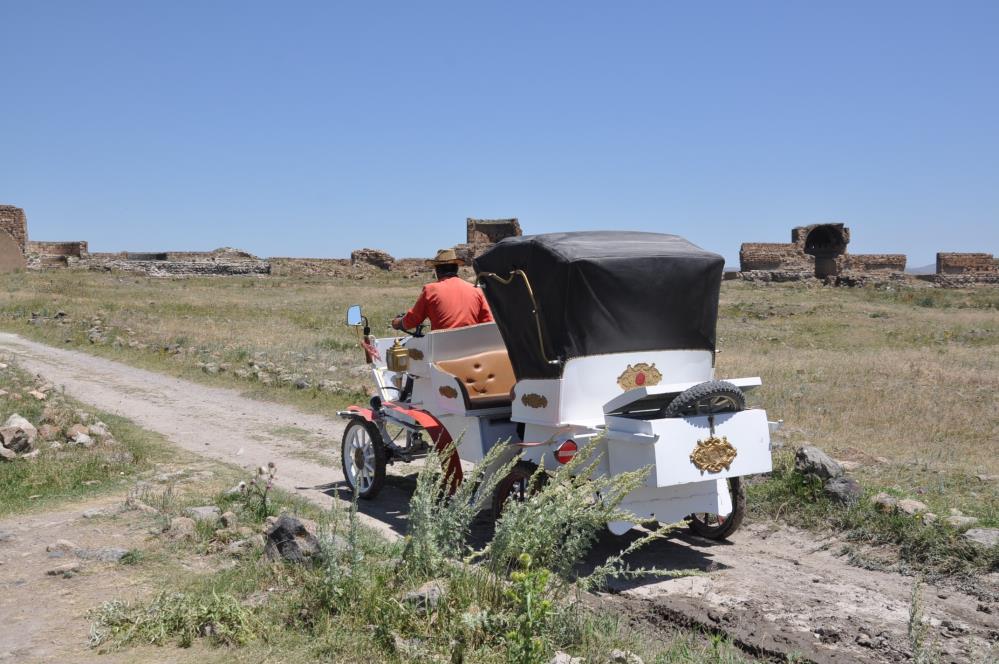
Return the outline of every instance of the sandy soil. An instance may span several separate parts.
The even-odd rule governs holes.
[[[143,551],[150,545],[151,518],[139,512],[119,512],[122,495],[77,503],[64,509],[11,517],[0,522],[0,663],[73,662],[97,662],[112,664],[140,661],[159,662],[204,662],[220,660],[218,653],[204,652],[200,645],[189,650],[149,647],[131,648],[121,652],[103,653],[89,647],[90,611],[107,600],[144,597],[155,589],[139,567],[82,558],[69,551],[48,549],[60,541],[68,541],[82,548],[94,551],[110,547]],[[105,510],[114,517],[84,517],[91,510]],[[68,574],[50,574],[67,566],[78,566],[77,570]],[[179,561],[184,566],[203,564],[197,557],[191,561]]]
[[[837,555],[839,543],[813,534],[764,524],[743,527],[730,544],[718,544],[692,537],[679,537],[647,549],[633,564],[655,564],[666,568],[702,570],[703,576],[617,586],[616,592],[601,597],[601,603],[618,604],[634,621],[649,625],[686,623],[729,635],[748,650],[767,657],[793,654],[817,662],[900,662],[909,659],[907,629],[913,579],[893,573],[858,568]],[[311,460],[302,451],[337,447],[343,426],[336,418],[305,414],[289,406],[250,400],[233,390],[204,386],[73,351],[49,347],[9,334],[0,334],[0,350],[14,353],[22,367],[41,374],[81,401],[129,418],[144,427],[161,433],[175,444],[196,453],[250,468],[273,460],[278,464],[280,486],[327,506],[341,479],[339,468]],[[999,651],[999,574],[980,578],[974,595],[948,586],[924,585],[923,598],[931,637],[947,662],[996,662]],[[397,536],[405,529],[405,511],[413,481],[398,467],[377,500],[361,505],[367,522],[389,536]],[[597,555],[623,548],[627,539],[608,537],[599,543]]]

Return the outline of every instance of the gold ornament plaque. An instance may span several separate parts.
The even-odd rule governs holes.
[[[408,349],[408,354],[411,359],[417,360],[421,360],[424,358],[424,354],[420,349],[413,348]]]
[[[628,366],[622,374],[618,377],[617,382],[622,389],[626,391],[638,387],[658,385],[662,379],[662,373],[656,368],[655,363],[650,364],[644,363],[637,363]]]
[[[526,406],[532,408],[546,408],[548,404],[547,398],[543,395],[532,393],[524,394],[521,398],[521,402]]]
[[[697,445],[690,455],[691,462],[703,472],[717,473],[723,470],[728,470],[732,462],[737,457],[737,451],[724,436],[720,438],[713,435],[703,441],[697,441]]]
[[[453,387],[446,385],[440,387],[438,391],[444,397],[450,399],[455,399],[458,395],[457,390]]]

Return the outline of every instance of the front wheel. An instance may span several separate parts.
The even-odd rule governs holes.
[[[369,422],[354,418],[347,426],[342,439],[341,452],[342,467],[345,479],[349,487],[362,499],[372,499],[378,494],[384,484],[386,463],[386,451],[381,435],[377,428]]]
[[[745,492],[739,477],[728,478],[728,484],[732,505],[732,510],[729,514],[723,515],[704,513],[693,513],[689,518],[690,529],[695,533],[708,539],[719,540],[726,539],[738,529],[742,522],[745,514],[746,501]]]

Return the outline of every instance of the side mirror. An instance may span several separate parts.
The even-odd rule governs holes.
[[[362,325],[364,321],[360,305],[353,305],[348,308],[346,315],[346,324],[349,326],[358,326]]]

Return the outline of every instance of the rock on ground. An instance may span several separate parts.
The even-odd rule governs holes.
[[[928,506],[920,501],[912,499],[902,499],[897,502],[897,506],[898,510],[911,516],[928,511]]]
[[[184,512],[185,516],[190,518],[197,522],[202,522],[217,523],[221,518],[221,510],[215,506],[200,506],[187,508]]]
[[[615,649],[610,652],[609,657],[609,661],[614,664],[644,664],[642,658],[632,652]]]
[[[953,528],[963,528],[973,526],[977,524],[978,520],[976,517],[960,515],[950,515],[943,520]]]
[[[26,453],[31,451],[38,433],[36,428],[26,419],[15,413],[11,415],[0,429],[0,442],[2,446],[16,453]]]
[[[795,456],[795,469],[803,475],[813,475],[823,480],[827,480],[841,476],[843,472],[842,467],[820,449],[816,447],[807,445],[798,449]]]
[[[425,615],[433,611],[447,592],[447,583],[445,579],[435,579],[425,583],[418,588],[403,595],[401,599],[403,603],[412,606],[419,615]]]
[[[859,483],[854,479],[846,476],[841,476],[830,479],[826,482],[824,488],[824,492],[831,498],[837,502],[844,504],[852,504],[858,501],[863,494],[863,490]]]
[[[177,539],[193,539],[196,532],[196,522],[192,519],[188,517],[174,517],[170,522],[168,532],[171,537]]]
[[[967,531],[963,534],[964,538],[972,542],[985,547],[994,547],[999,546],[999,529],[995,528],[975,528]]]
[[[879,511],[886,512],[892,512],[896,509],[898,502],[896,498],[884,492],[880,492],[871,498],[871,501]]]
[[[65,578],[70,578],[75,575],[81,570],[82,566],[80,562],[72,562],[56,566],[46,571],[46,574],[53,576],[61,576]]]
[[[286,514],[281,514],[266,531],[265,556],[271,560],[284,560],[289,562],[302,563],[310,561],[319,556],[320,549],[315,526],[311,521]]]

